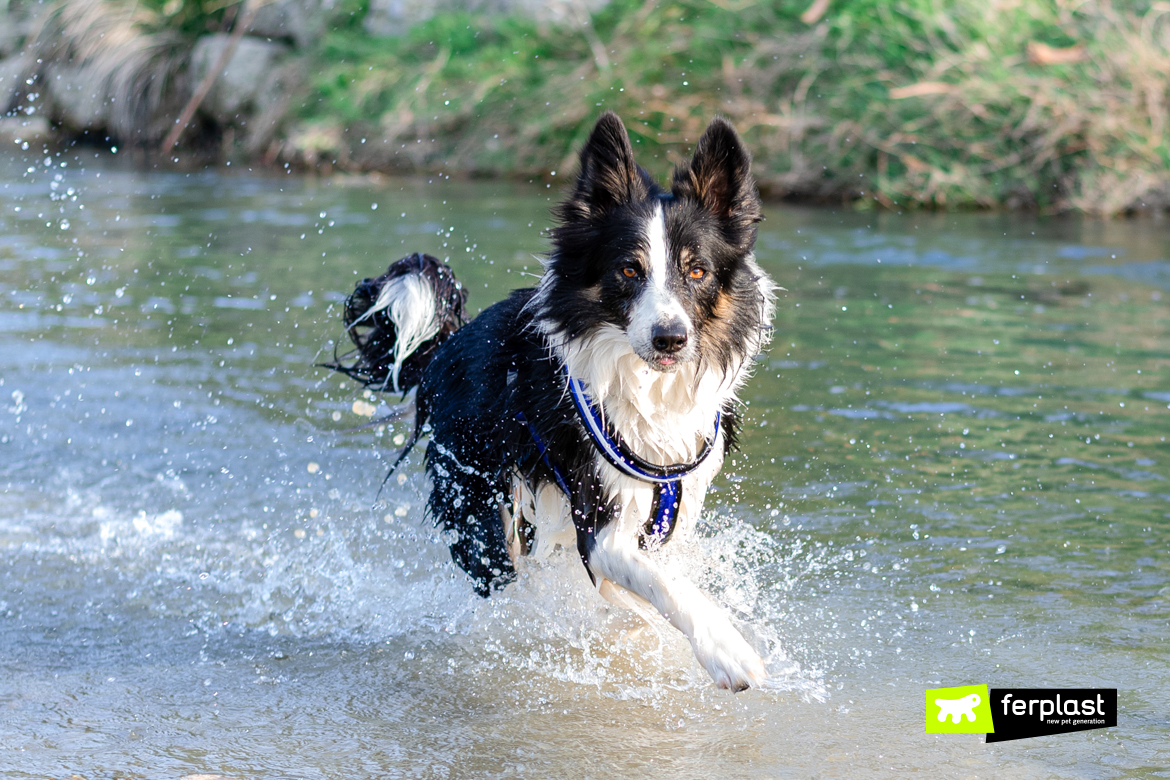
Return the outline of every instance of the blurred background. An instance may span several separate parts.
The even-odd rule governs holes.
[[[1170,4],[1143,0],[245,0],[10,0],[0,18],[0,83],[9,112],[0,129],[3,138],[35,147],[46,138],[120,145],[152,161],[188,167],[229,161],[330,172],[435,172],[463,176],[551,177],[572,167],[571,153],[602,109],[615,109],[625,119],[644,163],[660,175],[686,154],[713,113],[729,116],[748,140],[765,195],[886,207],[1000,207],[1115,214],[1170,204]]]

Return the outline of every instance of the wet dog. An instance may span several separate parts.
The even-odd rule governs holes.
[[[766,680],[764,664],[724,611],[692,584],[656,561],[656,550],[693,531],[707,491],[736,438],[738,395],[769,335],[776,287],[753,259],[760,205],[746,150],[731,124],[715,118],[698,142],[692,160],[675,171],[667,191],[636,163],[627,132],[615,113],[600,117],[582,151],[576,185],[560,207],[543,276],[535,289],[518,290],[465,324],[465,293],[446,264],[421,253],[396,262],[383,276],[361,282],[346,306],[345,322],[356,349],[333,366],[376,389],[406,392],[417,386],[415,431],[402,456],[425,434],[430,434],[424,461],[433,486],[427,505],[437,524],[450,534],[452,556],[484,597],[512,581],[521,556],[546,556],[559,545],[577,551],[592,582],[609,601],[639,611],[654,609],[688,637],[697,658],[719,686],[739,691]]]

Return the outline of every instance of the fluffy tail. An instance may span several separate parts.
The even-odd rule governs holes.
[[[465,323],[465,307],[467,292],[456,279],[450,267],[430,255],[415,253],[392,264],[383,276],[361,280],[345,303],[344,324],[355,349],[341,355],[335,354],[334,361],[327,366],[377,390],[405,393],[417,386],[424,371],[440,345]]]

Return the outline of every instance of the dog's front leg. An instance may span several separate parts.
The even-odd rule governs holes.
[[[689,639],[697,658],[719,687],[739,691],[763,683],[767,676],[762,660],[733,625],[725,611],[716,605],[691,582],[664,569],[638,548],[636,535],[622,532],[621,523],[612,522],[598,531],[590,548],[587,563],[595,576],[607,579],[650,602],[656,610]]]

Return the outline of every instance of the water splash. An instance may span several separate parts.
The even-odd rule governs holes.
[[[382,510],[328,519],[310,533],[267,532],[246,521],[207,523],[173,508],[152,513],[114,510],[102,503],[97,491],[74,492],[59,516],[41,515],[34,525],[53,534],[34,533],[25,538],[24,557],[51,554],[95,570],[117,559],[122,591],[149,602],[155,615],[187,618],[194,629],[211,636],[226,631],[360,643],[443,643],[446,653],[486,672],[590,687],[611,698],[661,703],[681,691],[699,691],[712,685],[684,636],[659,617],[648,624],[634,614],[608,604],[593,589],[575,552],[562,549],[545,562],[522,560],[517,581],[489,600],[480,599],[451,561],[440,535],[415,511],[381,520]],[[695,539],[666,547],[661,553],[663,564],[690,578],[726,608],[762,656],[771,675],[766,690],[821,701],[827,696],[820,674],[794,661],[782,627],[791,621],[787,599],[833,564],[826,552],[811,553],[798,538],[784,543],[729,516],[709,517]],[[390,506],[420,506],[409,484],[388,496]]]

